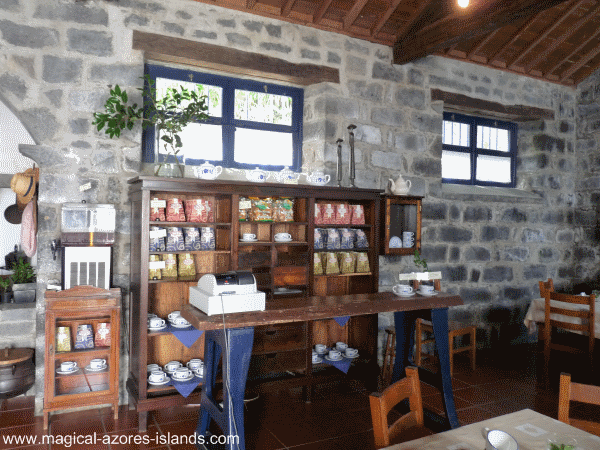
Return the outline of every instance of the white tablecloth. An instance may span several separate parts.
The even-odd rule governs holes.
[[[388,447],[384,450],[481,450],[485,448],[485,441],[481,432],[482,428],[498,429],[506,432],[515,438],[519,446],[519,450],[547,450],[548,438],[557,438],[564,443],[568,437],[577,440],[577,450],[595,450],[600,449],[600,438],[549,417],[528,409],[520,411],[497,417],[412,441]]]
[[[545,302],[544,298],[533,299],[524,319],[524,324],[532,334],[538,330],[537,323],[543,323],[545,319]],[[596,338],[600,338],[600,299],[597,299],[595,309],[595,334]],[[566,309],[581,310],[586,310],[588,309],[587,305],[581,305],[558,302],[551,300],[551,304],[559,306]],[[551,318],[571,323],[581,323],[581,318],[566,316],[555,314],[551,314]],[[579,331],[572,331],[576,333],[583,334]]]

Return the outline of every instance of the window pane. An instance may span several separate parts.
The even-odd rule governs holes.
[[[507,152],[510,150],[509,145],[509,131],[505,129],[498,129],[497,140],[498,138],[497,150],[505,152]]]
[[[504,151],[509,151],[509,144],[508,139],[509,135],[508,130],[493,127],[477,126],[477,147],[481,149]]]
[[[293,162],[292,133],[286,133],[258,130],[246,129],[237,127],[235,131],[235,141],[234,158],[236,162],[247,164],[266,165],[291,166]]]
[[[190,159],[200,159],[220,161],[223,160],[223,148],[222,127],[218,125],[201,124],[193,123],[185,127],[180,134],[183,146],[178,155],[183,156],[185,160]],[[160,153],[164,153],[164,144],[160,140]]]
[[[235,119],[290,126],[292,123],[292,97],[235,89]]]
[[[206,95],[208,98],[208,115],[215,117],[222,117],[222,96],[223,98],[222,87],[203,84],[199,84],[177,80],[174,80],[162,78],[156,78],[157,98],[158,99],[162,98],[165,94],[168,87],[178,89],[178,86],[183,86],[189,90],[193,90],[195,88],[199,91],[201,95]]]
[[[511,159],[503,157],[495,157],[483,155],[479,155],[477,158],[477,167],[476,176],[477,180],[482,181],[505,183],[511,183]]]
[[[442,177],[445,178],[467,180],[471,179],[470,154],[447,151],[443,150],[442,153]]]
[[[456,122],[448,121],[444,121],[443,132],[443,144],[453,145],[467,147],[469,146],[469,130],[470,126],[468,124]]]

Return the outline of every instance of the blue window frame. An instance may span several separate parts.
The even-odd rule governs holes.
[[[231,168],[252,169],[258,166],[266,170],[280,170],[286,166],[297,172],[301,169],[303,89],[229,77],[155,65],[145,65],[145,72],[156,84],[157,90],[173,84],[195,84],[209,97],[209,120],[200,124],[189,124],[181,135],[184,146],[177,157],[188,165],[199,165],[206,161]],[[143,131],[143,162],[164,161],[164,154],[156,152],[157,138],[153,127]]]
[[[487,186],[516,187],[517,126],[515,123],[459,114],[448,112],[444,112],[442,140],[442,182],[447,183]]]

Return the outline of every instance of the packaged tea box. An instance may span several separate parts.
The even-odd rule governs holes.
[[[319,225],[323,224],[323,204],[319,203],[315,203],[314,210],[314,224]]]
[[[322,254],[315,251],[314,256],[314,275],[322,275],[323,273]]]
[[[184,242],[184,250],[188,251],[192,251],[201,250],[200,234],[200,230],[197,228],[191,227],[183,228]]]
[[[339,258],[339,262],[340,270],[342,274],[346,274],[355,273],[355,258],[353,252],[341,252],[338,254]]]
[[[330,275],[331,274],[339,274],[339,265],[337,256],[335,252],[329,252],[325,254],[326,256],[326,274]]]
[[[357,225],[361,225],[365,224],[364,206],[359,204],[355,205],[350,205],[351,215],[351,224]]]
[[[327,203],[329,204],[324,204],[321,206],[322,212],[322,218],[323,216],[322,223],[325,224],[335,224],[335,208],[333,204]]]
[[[185,213],[187,217],[187,222],[192,222],[199,223],[208,221],[207,214],[202,199],[193,199],[184,201],[185,209]]]
[[[161,268],[165,264],[161,262],[160,255],[150,255],[149,264],[149,280],[160,280],[162,271]]]
[[[184,209],[184,206],[180,199],[176,198],[172,198],[167,200],[166,209],[166,220],[170,222],[185,222],[186,220]]]
[[[329,250],[339,250],[341,247],[341,238],[339,230],[338,230],[334,228],[328,228],[327,230],[326,228],[327,234],[327,239],[326,248]]]
[[[150,221],[165,221],[166,219],[165,211],[166,207],[166,200],[157,198],[151,199],[150,205],[151,209],[150,214]]]
[[[165,266],[162,270],[162,278],[173,278],[177,277],[177,263],[175,254],[170,253],[163,255],[163,261],[165,262]]]
[[[335,215],[334,224],[350,224],[350,209],[348,203],[340,203],[335,205]]]
[[[239,221],[250,221],[251,219],[251,214],[252,202],[249,198],[243,197],[241,196],[239,200],[239,212],[238,217],[239,215]]]
[[[356,257],[356,273],[366,273],[370,272],[370,268],[369,263],[368,254],[364,252],[357,252],[355,253]]]
[[[166,229],[158,226],[150,226],[150,252],[166,251],[166,245],[165,241],[167,234]]]
[[[357,229],[355,231],[355,248],[368,248],[369,244],[368,245],[368,240],[366,234],[364,231],[365,230]]]
[[[181,251],[185,250],[185,245],[183,233],[182,228],[176,227],[167,227],[166,251]]]
[[[178,273],[180,277],[195,277],[196,274],[195,269],[194,259],[190,253],[184,253],[178,255]]]

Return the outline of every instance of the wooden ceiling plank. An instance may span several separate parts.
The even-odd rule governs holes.
[[[352,25],[359,15],[364,7],[367,4],[368,0],[355,0],[354,4],[349,11],[343,18],[343,25],[344,29],[348,29]]]
[[[517,31],[518,32],[514,33],[509,42],[504,45],[492,55],[489,57],[489,61],[495,61],[499,54],[500,54],[512,46],[529,27],[539,19],[539,17],[545,13],[545,11],[541,11],[536,14],[527,20],[525,22]],[[506,61],[500,61],[504,67],[508,67]]]
[[[284,17],[290,16],[289,15],[294,5],[296,0],[286,0],[281,10],[281,15]]]
[[[146,59],[162,62],[183,64],[223,71],[230,73],[248,75],[292,83],[305,86],[317,83],[326,82],[339,83],[339,69],[311,64],[298,64],[260,54],[238,50],[211,44],[133,30],[132,49],[143,51]]]
[[[577,62],[571,66],[571,67],[560,74],[560,81],[564,82],[572,75],[600,53],[600,43],[596,47],[589,51]]]
[[[371,29],[371,36],[375,36],[381,29],[392,15],[403,0],[393,0],[388,8],[382,15],[380,19],[376,25]],[[420,3],[425,3],[424,1]]]
[[[397,41],[402,41],[405,37],[409,35],[411,31],[414,27],[419,28],[425,25],[437,21],[437,14],[440,14],[439,6],[433,5],[432,0],[421,0],[410,19],[400,28],[396,31]]]
[[[565,10],[558,20],[554,20],[552,24],[544,30],[544,32],[540,34],[527,46],[519,54],[509,65],[509,67],[515,64],[519,61],[536,47],[554,31],[563,25],[564,21],[569,18],[572,8],[577,8],[589,0],[571,0],[570,4],[566,6]],[[532,66],[531,63],[525,66],[526,71],[529,72]],[[543,56],[547,56],[546,51],[542,52],[538,52]]]
[[[319,8],[315,13],[313,17],[313,23],[317,24],[320,23],[324,15],[331,4],[333,0],[323,0]]]
[[[433,26],[428,26],[401,41],[397,41],[394,47],[394,64],[403,64],[425,56],[441,48],[445,48],[455,44],[467,41],[476,37],[486,35],[499,28],[539,12],[563,3],[568,0],[523,0],[516,2],[511,0],[483,1],[468,14],[458,15],[454,14],[436,22]]]
[[[467,55],[467,59],[472,59],[472,57],[484,47],[484,46],[495,38],[501,29],[502,28],[498,28],[478,42],[471,50]],[[487,57],[486,60],[487,62]]]
[[[246,7],[248,10],[252,10],[256,4],[257,2],[257,0],[246,0]]]

